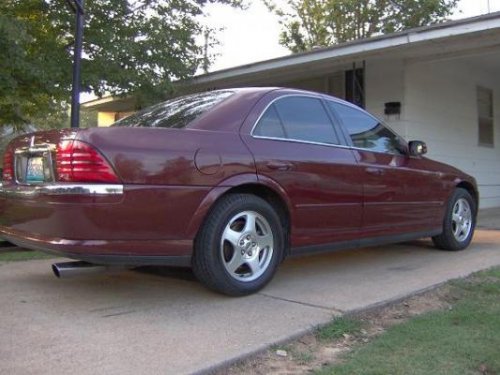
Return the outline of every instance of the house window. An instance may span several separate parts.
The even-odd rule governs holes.
[[[493,107],[493,91],[489,89],[478,87],[477,92],[478,118],[478,142],[480,146],[490,147],[494,147],[494,130]]]

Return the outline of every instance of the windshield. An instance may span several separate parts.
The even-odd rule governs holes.
[[[111,126],[132,127],[146,127],[169,128],[175,128],[179,129],[187,127],[187,125],[214,106],[231,96],[234,92],[233,91],[215,91],[195,94],[177,98],[152,106],[116,122]]]

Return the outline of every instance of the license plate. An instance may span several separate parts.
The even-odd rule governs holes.
[[[26,181],[29,183],[44,182],[44,164],[43,157],[30,157],[28,161],[26,173]]]

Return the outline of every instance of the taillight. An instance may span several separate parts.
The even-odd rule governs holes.
[[[63,182],[87,182],[110,183],[115,183],[119,182],[119,178],[106,160],[98,151],[88,144],[75,140],[69,140],[65,141],[61,141],[58,146],[56,152],[56,160],[57,180]]]
[[[13,181],[14,177],[14,153],[12,149],[8,148],[5,153],[3,157],[3,167],[2,180],[8,182],[9,182]]]

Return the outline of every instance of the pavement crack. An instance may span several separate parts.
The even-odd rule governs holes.
[[[275,296],[264,293],[260,292],[262,293],[258,293],[258,295],[273,299],[305,306],[324,310],[331,312],[333,312],[340,315],[344,314],[344,311],[338,309],[325,306],[308,303],[289,299]]]
[[[132,311],[127,311],[110,314],[104,315],[101,317],[105,318],[124,315],[130,314],[135,312],[135,310],[130,310]]]
[[[122,308],[122,306],[108,306],[106,307],[102,307],[89,310],[89,312],[93,313],[96,312],[103,312],[109,310],[114,310]]]

